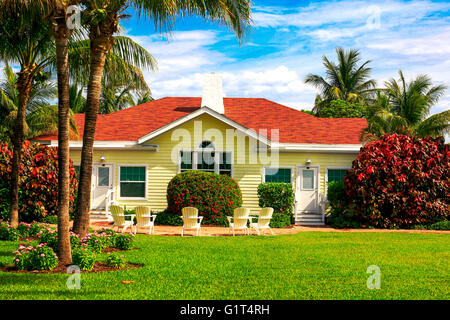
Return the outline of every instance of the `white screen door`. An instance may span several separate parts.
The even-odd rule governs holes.
[[[106,195],[109,189],[113,187],[112,179],[113,167],[111,164],[106,164],[102,165],[94,164],[93,169],[93,176],[92,181],[93,185],[91,205],[92,209],[102,210],[105,209],[106,203]]]
[[[305,212],[318,213],[319,211],[318,193],[319,183],[319,167],[314,167],[298,166],[297,169],[296,192],[297,212]]]

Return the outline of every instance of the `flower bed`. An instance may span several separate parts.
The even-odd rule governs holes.
[[[7,271],[51,271],[54,269],[62,269],[57,257],[58,241],[58,232],[47,226],[28,225],[24,224],[19,228],[15,229],[10,227],[7,223],[2,222],[0,226],[0,236],[17,241],[21,235],[32,235],[36,237],[38,243],[21,243],[17,251],[14,252],[13,266],[4,267],[2,270]],[[117,258],[114,253],[115,261],[104,264],[97,260],[97,254],[101,253],[105,250],[110,251],[120,251],[133,249],[134,243],[134,235],[130,234],[119,234],[110,229],[106,229],[91,233],[80,239],[78,235],[71,232],[70,237],[73,264],[79,266],[81,270],[85,271],[115,269],[130,266],[122,257]]]

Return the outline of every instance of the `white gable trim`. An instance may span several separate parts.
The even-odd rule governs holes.
[[[269,146],[271,145],[271,141],[265,137],[259,134],[253,130],[245,127],[236,122],[213,110],[207,107],[203,107],[170,123],[160,128],[155,130],[144,136],[138,139],[138,144],[141,144],[165,133],[179,126],[204,114],[207,114],[228,125],[256,140],[257,140]]]

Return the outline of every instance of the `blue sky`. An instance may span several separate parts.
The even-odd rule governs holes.
[[[396,76],[401,68],[409,79],[420,73],[428,73],[435,82],[450,85],[450,2],[425,0],[405,1],[363,1],[355,0],[333,1],[284,1],[254,0],[253,5],[253,26],[241,47],[233,33],[220,26],[195,18],[187,18],[178,22],[173,34],[168,40],[156,31],[151,21],[138,21],[134,18],[121,22],[127,33],[155,56],[159,64],[159,73],[145,72],[145,76],[151,87],[155,98],[167,96],[201,96],[202,75],[209,72],[222,73],[225,94],[229,97],[263,97],[296,108],[311,109],[316,92],[302,81],[309,72],[323,74],[322,59],[323,54],[335,61],[335,48],[339,46],[359,49],[364,60],[372,60],[373,76],[381,86],[384,81]],[[431,112],[436,113],[450,108],[450,91]]]

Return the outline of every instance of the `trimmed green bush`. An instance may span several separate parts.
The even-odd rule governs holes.
[[[284,214],[280,213],[274,213],[271,220],[270,225],[271,228],[281,228],[289,226],[292,224],[291,221],[291,215]]]
[[[178,215],[173,214],[169,213],[167,209],[163,211],[158,213],[154,213],[156,214],[155,224],[163,225],[178,226],[182,226],[183,222],[180,216]]]
[[[121,250],[129,250],[133,247],[134,241],[134,234],[120,233],[122,234],[116,234],[116,236],[114,238],[114,247]]]
[[[117,253],[110,253],[112,254],[108,254],[108,256],[106,260],[106,264],[109,266],[116,268],[122,268],[125,266],[126,262],[122,255],[121,255]]]
[[[73,265],[77,265],[81,270],[85,270],[88,271],[92,270],[94,266],[96,261],[96,257],[95,252],[94,252],[88,248],[84,247],[85,248],[77,248],[73,250],[72,255],[72,263]]]
[[[203,224],[227,225],[227,221],[226,216],[232,216],[234,209],[242,205],[242,193],[236,181],[228,176],[194,170],[184,172],[177,175],[169,182],[167,189],[167,194],[168,212],[173,215],[181,215],[181,211],[183,207],[196,207],[203,218]]]
[[[40,219],[40,222],[44,223],[53,224],[58,224],[58,217],[55,215],[51,215],[53,216],[47,216]]]
[[[259,199],[259,206],[263,208],[266,207],[271,207],[274,209],[274,213],[282,213],[287,215],[292,216],[293,211],[293,207],[295,199],[294,191],[292,185],[287,183],[261,183],[258,187],[257,191]]]
[[[442,221],[432,224],[427,228],[430,230],[450,230],[450,221],[445,220],[443,221]]]
[[[328,217],[327,218],[327,224],[328,224],[336,228],[360,228],[362,225],[360,214],[354,210],[353,211],[352,205],[349,205],[349,201],[347,196],[344,182],[332,181],[328,183],[327,195],[328,203],[330,208]]]

